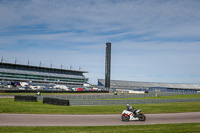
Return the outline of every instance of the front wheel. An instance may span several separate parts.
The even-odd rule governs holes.
[[[145,121],[146,119],[145,115],[141,114],[140,113],[138,117],[140,121]]]
[[[124,122],[129,121],[130,117],[129,115],[125,114],[123,114],[121,118],[122,118],[122,121],[126,121]]]

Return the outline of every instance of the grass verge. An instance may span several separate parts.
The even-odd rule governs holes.
[[[130,133],[134,132],[139,133],[195,133],[193,132],[198,133],[200,132],[200,124],[198,123],[186,123],[182,124],[165,124],[145,125],[135,125],[115,126],[96,126],[76,127],[33,127],[0,127],[0,132],[5,133],[12,133],[16,132],[25,133],[29,132],[29,133],[33,132],[42,133],[75,133],[79,132],[84,133],[92,132],[97,133],[112,133],[110,132],[118,133]]]
[[[30,102],[16,101],[15,102],[13,98],[0,98],[0,113],[15,113],[36,114],[119,114],[123,111],[122,110],[126,108],[126,105],[110,105],[86,106],[63,106],[55,105],[43,104],[42,101],[34,102]],[[136,108],[137,109],[142,109],[144,114],[145,113],[166,113],[187,112],[199,112],[200,110],[200,102],[187,102],[181,103],[183,102],[178,102],[176,103],[167,103],[147,104],[136,104],[132,106]],[[74,110],[78,110],[79,111],[74,111]]]
[[[161,96],[155,97],[157,96],[151,97],[141,97],[125,98],[107,98],[102,100],[124,100],[139,99],[193,99],[200,98],[200,94],[189,94],[187,95],[177,95],[165,96]],[[42,93],[42,95],[75,95],[73,94],[78,95],[82,95],[87,94],[85,93]],[[36,95],[36,93],[0,93],[0,96],[3,95],[1,96],[14,95],[12,96],[17,95]],[[106,93],[97,93],[100,94],[104,95]],[[95,93],[86,93],[88,94],[93,94]],[[143,95],[145,94],[140,94]]]
[[[102,100],[127,100],[142,99],[196,99],[200,98],[200,94],[192,94],[190,95],[177,95],[165,96],[161,96],[155,97],[157,96],[151,97],[139,97],[125,98],[107,98]]]

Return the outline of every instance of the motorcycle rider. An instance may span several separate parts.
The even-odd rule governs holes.
[[[136,111],[136,109],[134,108],[129,104],[126,105],[127,111],[129,111],[133,112],[135,118],[137,116]]]

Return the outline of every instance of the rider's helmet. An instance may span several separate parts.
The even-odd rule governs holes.
[[[126,104],[127,109],[129,109],[130,105],[128,104]]]

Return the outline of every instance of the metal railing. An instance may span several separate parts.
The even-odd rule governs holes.
[[[70,100],[70,105],[72,106],[87,105],[119,105],[134,104],[146,104],[159,103],[163,103],[178,102],[195,102],[200,101],[200,99],[142,99],[138,100]]]
[[[179,95],[192,94],[190,93],[152,93],[150,94],[138,94],[120,95],[51,95],[37,96],[38,99],[36,100],[43,100],[44,97],[56,98],[61,99],[66,99],[70,101],[70,105],[74,106],[83,105],[121,105],[129,103],[130,104],[144,104],[156,103],[160,103],[179,102],[193,102],[200,101],[200,99],[141,99],[123,100],[115,100],[115,98],[131,98],[150,97],[154,97],[157,95],[162,96]],[[105,100],[108,99],[110,100]],[[113,101],[112,99],[113,97]]]
[[[148,97],[163,96],[177,95],[181,95],[192,94],[194,93],[186,93],[178,92],[174,92],[172,93],[153,93],[137,94],[117,95],[112,94],[92,95],[80,95],[82,94],[76,95],[46,95],[38,96],[39,101],[40,100],[43,100],[43,97],[46,97],[57,98],[71,100],[82,100],[97,99],[104,99],[125,98],[137,98]]]

